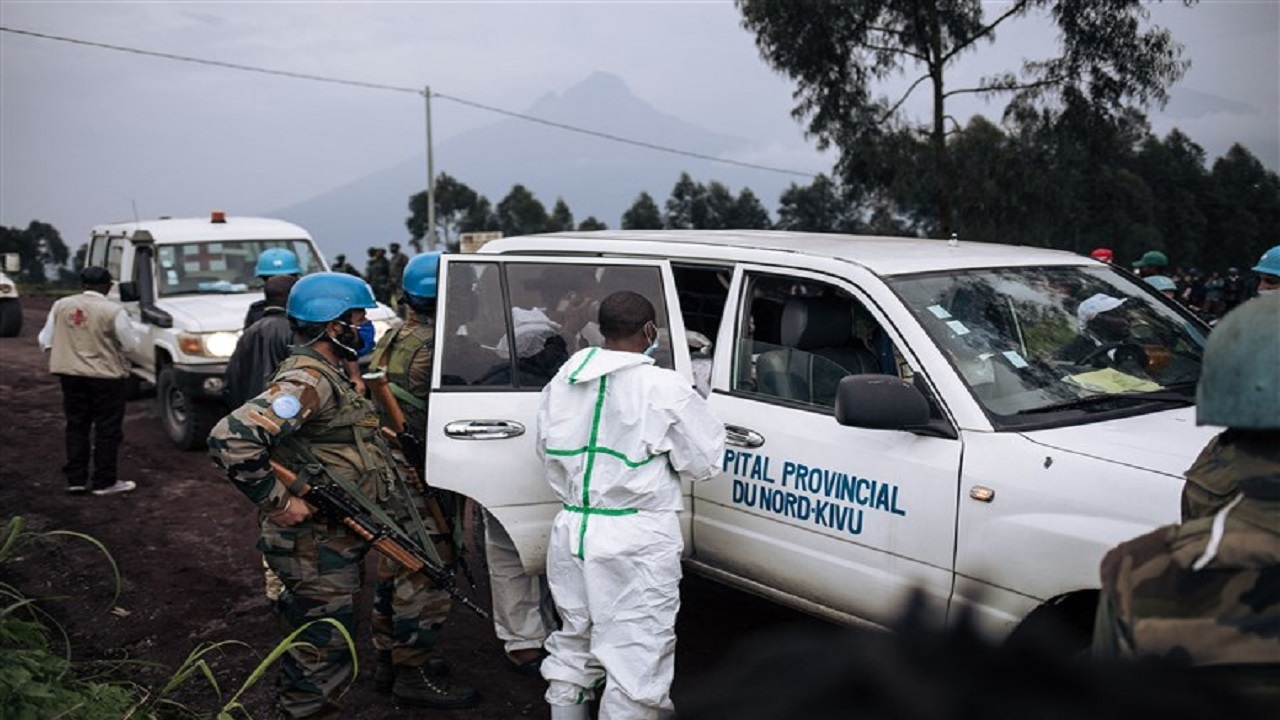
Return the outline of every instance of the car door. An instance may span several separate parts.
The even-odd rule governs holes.
[[[744,265],[736,268],[714,362],[711,405],[729,429],[724,478],[694,486],[693,561],[713,573],[726,574],[811,609],[882,622],[895,618],[910,590],[920,588],[943,611],[951,592],[961,442],[957,438],[840,426],[832,416],[836,383],[847,374],[880,373],[909,378],[927,390],[927,379],[881,307],[895,301],[883,285],[857,286],[841,278],[800,270]]]
[[[654,360],[690,378],[690,362],[669,263],[664,260],[646,260],[484,255],[445,255],[441,261],[435,367],[426,432],[426,477],[433,486],[455,491],[480,503],[507,529],[529,572],[542,572],[551,521],[561,506],[545,481],[534,444],[540,391],[567,358],[579,349],[602,344],[594,313],[601,299],[617,290],[633,290],[651,300],[657,312],[660,346]],[[687,512],[682,518],[687,537]]]

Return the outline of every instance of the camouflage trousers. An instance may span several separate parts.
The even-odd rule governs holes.
[[[278,705],[285,716],[295,718],[335,718],[341,715],[340,697],[353,679],[354,668],[350,649],[341,632],[331,622],[314,622],[327,619],[337,622],[354,638],[356,634],[354,605],[363,584],[364,559],[372,546],[338,523],[319,517],[291,528],[280,528],[264,518],[259,545],[269,569],[277,575],[286,589],[276,606],[289,627],[295,630],[313,622],[294,639],[313,647],[294,646],[282,658],[278,689]],[[391,650],[394,663],[413,666],[425,664],[452,605],[448,593],[433,588],[429,579],[379,555],[372,623],[375,647]],[[428,532],[444,539],[428,517],[424,517]]]

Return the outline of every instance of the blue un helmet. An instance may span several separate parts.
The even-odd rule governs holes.
[[[280,275],[301,275],[301,269],[296,255],[292,251],[282,248],[270,248],[261,253],[258,259],[255,272],[256,276],[262,278]]]
[[[1161,275],[1155,275],[1144,278],[1145,282],[1160,292],[1174,291],[1178,290],[1176,284],[1172,279],[1167,276]]]
[[[293,287],[288,298],[287,313],[290,318],[302,323],[323,323],[338,319],[349,310],[357,308],[368,309],[377,305],[370,287],[364,280],[345,273],[321,272],[302,277]]]
[[[420,305],[425,301],[437,298],[438,276],[441,252],[428,252],[417,255],[407,263],[403,274],[402,285],[403,290],[410,305]]]
[[[1268,295],[1249,300],[1227,314],[1213,329],[1204,350],[1201,375],[1197,389],[1197,424],[1259,430],[1280,430],[1280,340],[1280,295]]]
[[[1257,265],[1251,268],[1251,270],[1258,273],[1276,276],[1280,276],[1280,244],[1266,251],[1261,257]]]

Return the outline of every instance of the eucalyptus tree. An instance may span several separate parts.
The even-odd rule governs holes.
[[[661,229],[664,225],[661,211],[652,197],[646,192],[642,191],[631,205],[623,214],[621,218],[621,228],[629,230]]]
[[[1142,27],[1150,12],[1141,0],[1014,0],[1004,3],[985,3],[980,0],[736,0],[744,27],[753,32],[764,60],[796,81],[794,117],[808,122],[808,129],[823,150],[833,145],[839,152],[837,171],[848,187],[887,186],[897,180],[896,173],[916,171],[894,162],[892,137],[908,132],[922,134],[928,141],[936,186],[933,190],[937,229],[948,234],[953,228],[953,174],[947,141],[948,102],[963,94],[1009,97],[1011,104],[1056,106],[1083,105],[1105,115],[1131,103],[1164,103],[1168,86],[1181,77],[1190,64],[1181,59],[1181,48],[1164,29]],[[1018,21],[1035,16],[1049,18],[1058,33],[1056,52],[1047,58],[1024,60],[1020,67],[984,77],[971,85],[951,85],[957,66]],[[909,98],[923,87],[929,94],[930,115],[925,123],[915,124],[903,110]],[[892,79],[905,76],[906,88],[891,95]]]
[[[508,236],[544,233],[548,226],[549,219],[546,209],[530,190],[520,184],[515,184],[507,195],[497,204],[496,215],[498,229]]]

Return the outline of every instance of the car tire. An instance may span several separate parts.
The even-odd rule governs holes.
[[[17,298],[5,298],[0,300],[0,337],[17,337],[21,332],[23,319],[22,314],[21,301]]]
[[[1081,592],[1059,598],[1034,610],[1019,624],[1005,641],[1008,647],[1020,649],[1032,649],[1037,652],[1047,651],[1064,658],[1080,658],[1089,656],[1098,599],[1098,592]]]
[[[162,369],[157,380],[156,390],[158,410],[165,432],[176,447],[183,450],[197,450],[205,447],[207,437],[212,428],[225,413],[225,409],[217,404],[196,400],[185,393],[177,383],[175,370],[171,367]]]

